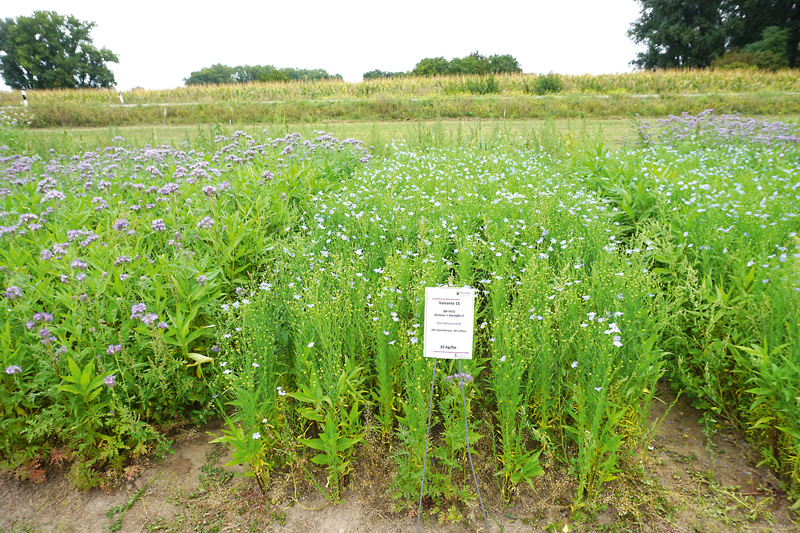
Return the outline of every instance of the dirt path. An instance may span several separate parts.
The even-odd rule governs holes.
[[[71,532],[218,531],[261,531],[341,533],[380,531],[402,533],[417,531],[414,511],[393,512],[395,503],[386,493],[391,467],[390,457],[370,458],[358,467],[342,503],[332,506],[314,490],[302,486],[299,501],[293,502],[294,488],[288,479],[277,480],[268,500],[256,496],[251,480],[241,477],[241,470],[221,467],[227,460],[224,449],[210,444],[207,433],[195,429],[178,437],[172,454],[159,463],[146,466],[139,477],[111,493],[95,490],[83,493],[74,490],[63,476],[56,473],[39,485],[5,480],[0,483],[0,532]],[[608,506],[596,516],[569,515],[570,488],[560,473],[549,473],[537,482],[536,491],[522,487],[510,507],[503,509],[489,486],[483,496],[492,515],[491,532],[554,531],[592,531],[706,532],[741,531],[794,532],[800,530],[789,508],[791,502],[780,496],[778,479],[766,469],[755,467],[759,456],[735,433],[723,429],[712,439],[711,454],[699,422],[701,414],[681,398],[663,419],[642,462],[646,476],[632,485],[623,481],[609,487],[602,499]],[[428,522],[419,530],[427,532],[486,531],[477,502],[471,502],[463,515],[469,519],[450,524]],[[675,397],[665,389],[654,404],[651,423],[662,418]]]

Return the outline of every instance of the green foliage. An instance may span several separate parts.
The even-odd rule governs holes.
[[[771,26],[764,29],[761,40],[749,44],[743,47],[742,51],[745,53],[750,53],[754,55],[757,66],[769,70],[776,70],[789,67],[790,61],[788,52],[789,46],[789,28],[781,28],[777,26]]]
[[[279,69],[271,65],[247,65],[232,67],[220,64],[216,64],[191,73],[184,81],[187,86],[196,85],[213,85],[240,84],[252,82],[277,82],[300,81],[331,80],[342,80],[340,75],[330,75],[323,69],[306,69],[284,68]]]
[[[540,95],[553,94],[561,92],[563,88],[563,83],[560,77],[553,73],[548,73],[550,74],[537,76],[531,85],[529,85],[526,80],[525,91]]]
[[[772,27],[775,31],[786,32],[786,36],[780,36],[779,40],[787,39],[782,46],[778,43],[777,49],[773,49],[777,58],[787,57],[789,66],[796,68],[800,65],[800,49],[797,45],[800,41],[800,19],[797,4],[791,0],[737,0],[727,2],[723,5],[725,22],[725,29],[729,50],[743,49],[755,42],[764,43],[767,30]],[[760,68],[770,68],[764,66]]]
[[[80,21],[71,15],[65,17],[53,11],[35,11],[31,17],[22,16],[0,20],[0,51],[5,52],[0,58],[0,70],[6,84],[13,89],[96,88],[113,87],[115,82],[113,74],[105,64],[109,62],[118,62],[117,56],[106,48],[96,49],[89,35],[96,23]]]
[[[18,477],[37,475],[35,465],[55,447],[67,447],[73,455],[70,478],[84,488],[112,482],[123,463],[163,447],[164,437],[155,431],[216,408],[227,419],[221,441],[264,489],[276,475],[302,476],[332,500],[340,498],[362,453],[392,453],[397,468],[391,487],[398,504],[416,507],[425,453],[429,458],[424,495],[437,513],[457,519],[473,493],[466,459],[474,455],[481,479],[495,478],[507,503],[520,485],[555,467],[569,472],[574,509],[590,506],[616,476],[626,473],[649,438],[648,413],[658,381],[664,375],[702,410],[709,435],[722,421],[742,427],[791,492],[798,490],[798,293],[800,246],[796,189],[797,143],[785,124],[736,118],[714,120],[706,113],[669,118],[658,138],[640,125],[641,142],[612,153],[599,145],[586,149],[559,135],[552,123],[540,137],[511,135],[508,130],[453,136],[420,128],[412,141],[392,141],[381,160],[372,160],[356,141],[323,134],[306,143],[297,135],[261,140],[241,133],[216,137],[212,152],[135,151],[117,144],[63,163],[19,157],[1,159],[8,175],[2,197],[0,344],[0,425],[3,468]],[[425,286],[472,286],[477,294],[473,360],[439,363],[431,405],[432,361],[422,356]],[[427,410],[432,409],[430,450],[426,446]],[[107,196],[123,202],[97,209]],[[100,385],[113,372],[115,387]]]
[[[509,55],[501,55],[483,56],[477,51],[463,58],[454,58],[448,62],[444,57],[426,58],[419,61],[411,72],[411,74],[419,76],[457,75],[482,75],[506,73],[521,73],[522,70],[516,59]]]
[[[297,209],[306,209],[315,188],[334,188],[370,159],[355,141],[343,142],[321,134],[312,148],[295,136],[266,140],[258,147],[240,131],[232,137],[218,136],[216,153],[178,151],[166,148],[130,153],[116,138],[112,147],[78,155],[86,174],[80,179],[54,159],[47,168],[66,183],[87,180],[71,191],[56,180],[29,180],[23,176],[46,174],[41,160],[17,155],[1,158],[5,169],[14,164],[15,181],[2,186],[3,231],[0,249],[3,304],[0,343],[4,373],[0,387],[1,424],[0,457],[4,469],[14,471],[61,445],[71,450],[75,481],[83,488],[114,482],[125,464],[159,447],[165,438],[159,433],[193,418],[207,417],[214,385],[225,381],[213,370],[219,346],[214,338],[221,311],[219,300],[233,295],[246,301],[242,288],[273,247],[278,229],[293,225]],[[254,397],[261,403],[276,390],[272,379],[262,379]],[[269,353],[264,352],[260,364],[268,368]],[[276,162],[287,155],[292,164]]]
[[[18,113],[11,113],[4,111],[0,111],[0,151],[6,150],[12,153],[18,153],[22,152],[25,144],[27,130],[31,123],[33,117]]]
[[[729,69],[736,68],[758,68],[773,71],[788,68],[790,63],[788,50],[789,32],[788,28],[781,29],[775,25],[765,29],[760,41],[747,44],[743,49],[732,49],[713,61],[711,67]]]
[[[646,51],[637,53],[637,58],[631,63],[638,68],[652,70],[658,68],[693,68],[706,67],[718,56],[723,54],[725,45],[725,33],[722,27],[722,14],[720,8],[721,0],[704,0],[697,2],[685,2],[678,0],[637,0],[641,7],[640,17],[631,26],[627,35],[636,43],[646,45]]]
[[[642,10],[639,19],[632,24],[628,34],[637,43],[647,45],[647,51],[638,53],[632,64],[642,69],[701,67],[712,65],[718,68],[739,68],[743,65],[753,65],[763,69],[775,70],[791,66],[797,68],[800,57],[797,44],[800,39],[800,22],[796,4],[788,0],[706,0],[689,3],[672,0],[638,0]]]
[[[390,78],[406,76],[407,74],[403,72],[390,72],[377,69],[364,73],[362,76],[364,80],[379,79],[384,78]]]

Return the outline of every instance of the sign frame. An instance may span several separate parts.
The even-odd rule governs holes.
[[[446,359],[472,359],[474,344],[474,325],[475,319],[474,308],[476,291],[469,287],[425,287],[425,302],[423,348],[423,354],[425,358]]]

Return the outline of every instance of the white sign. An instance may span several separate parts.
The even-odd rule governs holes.
[[[474,305],[475,291],[468,287],[461,288],[447,287],[427,287],[425,291],[424,344],[424,356],[432,358],[459,359],[471,359],[473,351]]]

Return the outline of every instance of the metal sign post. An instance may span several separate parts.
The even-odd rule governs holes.
[[[487,533],[490,531],[488,522],[476,476],[469,445],[468,417],[464,385],[468,380],[461,370],[461,359],[472,359],[473,349],[474,321],[474,304],[476,292],[468,287],[459,288],[447,287],[428,287],[425,291],[425,304],[423,357],[434,358],[434,365],[432,378],[421,487],[417,520],[417,533],[420,525],[430,431],[433,396],[437,363],[439,359],[458,359],[458,374],[453,377],[461,389],[464,408],[464,415],[467,451],[476,488],[486,524]]]

